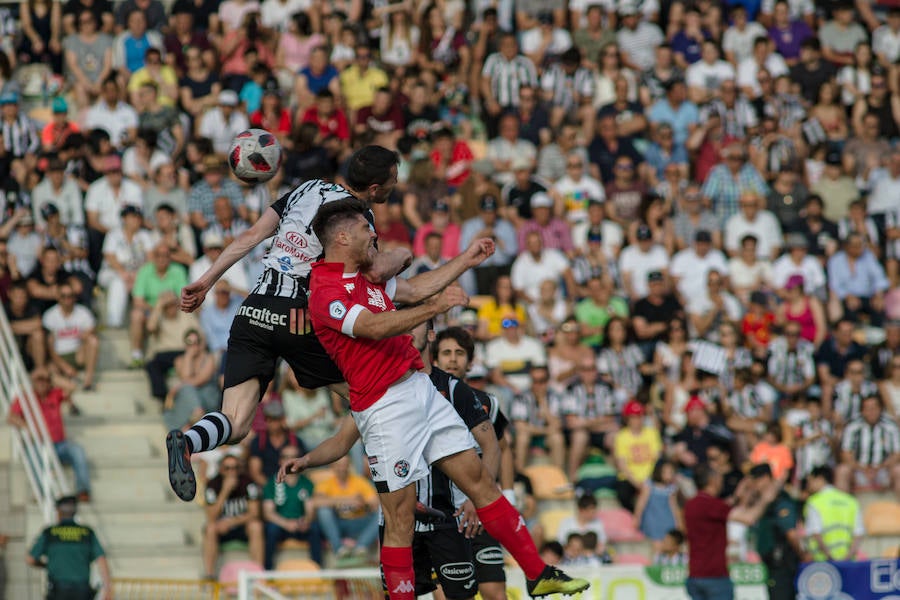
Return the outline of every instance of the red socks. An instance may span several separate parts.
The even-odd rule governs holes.
[[[393,547],[381,546],[381,562],[388,593],[391,600],[412,600],[416,599],[415,588],[412,547]]]
[[[510,552],[524,572],[528,580],[538,579],[546,566],[539,555],[529,532],[525,524],[524,519],[505,497],[500,496],[495,502],[476,510],[485,530],[501,544],[506,550]]]

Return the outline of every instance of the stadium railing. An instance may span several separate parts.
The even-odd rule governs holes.
[[[113,578],[112,585],[116,600],[219,600],[229,597],[223,593],[225,586],[215,581],[199,580],[176,580],[129,578]]]
[[[0,408],[4,417],[8,416],[12,404],[18,399],[26,424],[25,428],[11,428],[14,458],[21,460],[32,492],[41,510],[46,524],[55,520],[55,500],[72,492],[50,437],[37,399],[32,388],[30,377],[21,356],[8,319],[4,309],[0,305]]]

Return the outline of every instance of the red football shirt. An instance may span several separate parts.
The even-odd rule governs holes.
[[[58,388],[51,388],[45,397],[37,399],[46,424],[49,436],[54,443],[65,441],[65,431],[61,411],[61,405],[64,400],[65,396],[62,390]],[[10,411],[20,416],[24,416],[18,399],[11,406]]]
[[[313,264],[311,273],[309,307],[310,319],[320,342],[342,372],[350,388],[350,406],[353,411],[362,411],[374,404],[388,389],[410,369],[420,369],[424,367],[419,353],[412,344],[412,336],[404,335],[377,340],[353,337],[353,326],[360,313],[366,310],[377,313],[395,310],[392,300],[396,287],[396,281],[392,279],[385,284],[372,284],[359,272],[349,274],[343,273],[343,263],[328,263],[321,261]]]
[[[695,578],[716,578],[729,576],[726,558],[727,534],[726,528],[728,515],[731,508],[726,502],[701,491],[693,498],[687,501],[684,508],[684,515],[686,534],[689,546],[689,576]]]

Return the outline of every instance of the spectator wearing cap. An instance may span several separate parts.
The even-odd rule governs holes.
[[[845,173],[840,152],[831,149],[825,156],[825,167],[821,178],[812,186],[811,191],[822,199],[824,207],[824,215],[828,220],[836,222],[846,215],[851,203],[860,197],[859,191],[852,178]]]
[[[47,162],[44,176],[32,191],[32,205],[33,217],[39,229],[43,230],[46,224],[46,218],[43,214],[45,207],[52,205],[59,215],[61,224],[67,227],[84,225],[84,214],[82,194],[75,180],[65,172],[65,163],[56,157],[51,157]]]
[[[501,320],[501,336],[489,341],[485,349],[485,366],[491,371],[491,379],[494,384],[509,389],[515,395],[531,388],[531,368],[537,366],[546,366],[547,362],[546,350],[540,341],[523,333],[523,328],[518,316],[514,313],[509,313]]]
[[[238,310],[242,301],[241,294],[235,293],[226,276],[219,280],[214,288],[212,301],[203,303],[200,315],[200,322],[209,350],[219,357],[226,351],[232,321]]]
[[[240,187],[226,176],[226,160],[219,155],[208,155],[203,158],[202,164],[204,168],[202,179],[192,186],[188,198],[188,209],[190,216],[190,222],[196,234],[205,230],[216,221],[215,202],[218,197],[225,197],[229,199],[232,207],[241,218],[246,220],[247,210]]]
[[[714,270],[720,273],[723,277],[727,277],[728,271],[726,259],[724,253],[712,247],[712,236],[709,231],[700,230],[695,234],[693,246],[680,251],[673,256],[670,265],[670,273],[682,302],[704,295],[707,287],[707,276],[710,271]]]
[[[566,174],[555,182],[550,191],[550,195],[554,200],[556,213],[564,215],[567,221],[573,224],[587,220],[588,205],[590,201],[604,202],[606,197],[602,184],[588,174],[585,159],[583,152],[572,151],[566,158]]]
[[[72,88],[78,107],[88,106],[100,91],[100,86],[104,79],[112,74],[112,57],[113,39],[105,30],[106,23],[100,24],[100,16],[93,10],[99,7],[99,3],[90,9],[80,2],[71,1],[66,8],[73,5],[77,7],[74,11],[64,10],[64,26],[68,34],[63,40],[63,48],[67,79]],[[77,24],[77,30],[65,26],[68,19]],[[110,22],[108,32],[112,30]],[[110,3],[104,3],[107,8]]]
[[[646,71],[654,66],[654,52],[657,46],[661,45],[665,40],[663,33],[656,24],[642,18],[638,4],[629,0],[619,4],[617,12],[622,25],[617,34],[617,40],[621,53],[623,65],[639,73]]]
[[[667,123],[672,126],[675,144],[683,145],[694,131],[700,122],[700,116],[696,105],[687,99],[687,86],[683,80],[678,79],[667,82],[665,98],[659,100],[651,106],[647,116],[652,126],[662,123]]]
[[[97,277],[98,282],[106,291],[105,325],[111,328],[119,328],[124,325],[129,296],[134,285],[136,274],[148,257],[153,247],[153,239],[150,233],[142,228],[142,213],[136,206],[126,205],[119,214],[120,225],[110,231],[103,241],[103,261]],[[133,344],[133,351],[139,350],[139,345]]]
[[[540,287],[544,280],[549,279],[556,281],[564,280],[568,289],[576,290],[568,259],[564,252],[556,248],[545,247],[540,231],[529,231],[521,242],[520,253],[513,263],[510,274],[513,286],[526,302],[534,302],[538,299]]]
[[[732,143],[722,149],[722,158],[724,162],[715,166],[710,172],[702,188],[702,194],[708,204],[713,207],[716,215],[722,222],[727,223],[728,219],[739,212],[740,199],[744,193],[754,193],[758,197],[764,197],[768,195],[769,189],[765,181],[758,171],[748,160],[746,151],[741,143]]]
[[[572,252],[573,247],[569,225],[562,219],[554,216],[554,201],[547,193],[537,192],[532,197],[530,202],[532,215],[531,219],[518,226],[518,243],[520,255],[526,248],[526,241],[530,234],[537,233],[541,239],[543,248],[552,249],[567,253]]]
[[[127,205],[140,209],[143,203],[143,192],[138,184],[123,176],[121,158],[114,153],[101,158],[100,163],[103,175],[89,186],[86,193],[84,205],[89,233],[91,260],[92,267],[100,266],[96,251],[102,248],[104,237],[112,230],[120,225],[120,213]]]
[[[729,217],[725,224],[725,248],[731,258],[740,255],[742,240],[749,236],[756,238],[756,256],[762,260],[773,260],[779,256],[784,242],[780,224],[772,213],[762,208],[762,198],[754,191],[749,190],[742,193],[738,202],[739,212]]]
[[[124,28],[115,38],[113,47],[112,62],[114,68],[118,70],[119,76],[125,79],[141,70],[146,65],[147,52],[150,48],[163,49],[163,36],[153,27],[148,28],[148,19],[144,11],[135,6],[124,16]],[[130,2],[124,2],[120,6],[120,10],[126,6]],[[164,10],[161,16],[165,19]],[[156,5],[161,6],[157,0]]]
[[[844,316],[854,321],[858,321],[861,314],[868,314],[869,322],[875,326],[880,326],[883,319],[884,301],[884,293],[889,286],[884,270],[873,253],[866,248],[862,236],[853,232],[846,239],[843,250],[836,253],[830,258],[827,265],[829,286],[833,298],[840,301]]]
[[[79,524],[75,520],[78,498],[74,496],[68,496],[57,499],[56,505],[58,522],[45,528],[32,546],[26,558],[26,563],[31,567],[46,568],[48,581],[48,598],[57,599],[65,598],[75,600],[94,598],[109,600],[113,599],[113,591],[108,563],[104,550],[93,530],[89,527]],[[103,585],[99,597],[91,585],[91,563],[96,563]]]
[[[302,441],[287,427],[285,409],[280,400],[272,400],[262,405],[262,411],[265,422],[265,427],[250,444],[250,456],[248,464],[248,473],[253,481],[259,485],[263,486],[277,474],[280,462],[280,454],[285,448],[290,447],[296,448],[301,455],[307,453]]]
[[[486,155],[486,159],[491,161],[495,170],[494,179],[498,184],[507,185],[515,180],[514,171],[526,168],[530,171],[534,166],[537,155],[536,147],[530,142],[520,137],[520,122],[518,116],[511,114],[505,114],[499,118],[499,135],[489,141]]]
[[[389,79],[385,71],[373,65],[372,50],[366,45],[359,44],[354,50],[354,61],[349,67],[340,73],[339,78],[341,89],[341,93],[350,112],[351,121],[355,122],[356,113],[363,107],[371,106],[374,102],[376,91],[388,85]]]
[[[77,295],[76,290],[69,283],[63,283],[58,286],[58,303],[54,305],[43,314],[41,322],[48,335],[48,352],[51,371],[71,379],[77,375],[78,369],[84,369],[83,390],[94,390],[95,373],[99,349],[99,340],[96,334],[96,321],[90,310],[82,304],[76,303]]]
[[[29,169],[33,169],[36,161],[36,153],[40,150],[41,140],[33,122],[27,115],[20,111],[19,102],[19,94],[14,91],[5,91],[0,94],[0,137],[2,137],[2,157],[0,157],[0,165],[4,165],[8,169],[14,161],[23,161]]]
[[[507,272],[518,253],[518,246],[515,228],[510,222],[500,216],[497,196],[489,195],[483,195],[479,202],[479,214],[463,223],[460,230],[459,245],[460,252],[476,239],[486,237],[492,238],[495,243],[495,253],[474,270],[474,275],[476,282],[475,288],[479,294],[485,294],[489,292],[492,283],[500,274]]]
[[[237,93],[232,90],[222,90],[217,97],[217,105],[204,112],[200,118],[198,129],[198,134],[211,140],[216,153],[225,155],[229,150],[231,142],[236,134],[250,127],[249,119],[239,108],[239,99]]]
[[[84,450],[79,444],[67,439],[62,413],[62,403],[70,402],[75,384],[62,378],[52,379],[49,370],[45,367],[38,367],[31,372],[30,377],[34,393],[45,426],[60,462],[72,467],[75,475],[75,486],[80,499],[89,503],[91,487],[89,467]],[[26,428],[27,424],[20,401],[16,399],[11,406],[7,418],[7,423],[21,429]]]
[[[625,426],[616,434],[613,446],[613,458],[615,462],[618,476],[616,486],[617,496],[621,505],[629,511],[634,512],[638,493],[649,480],[654,468],[662,453],[663,447],[659,432],[655,427],[649,426],[645,423],[645,406],[632,398],[623,406],[622,415]]]
[[[450,207],[446,199],[442,199],[434,204],[429,221],[417,229],[413,241],[413,255],[417,257],[425,255],[425,238],[432,233],[436,233],[441,236],[441,249],[440,256],[448,261],[459,253],[460,228],[458,224],[451,222],[450,215]]]
[[[83,121],[85,130],[101,129],[108,134],[113,147],[122,149],[133,140],[136,134],[138,125],[138,114],[134,107],[121,99],[120,89],[115,77],[110,77],[101,82],[99,99],[89,107]]]
[[[619,271],[622,281],[622,286],[631,302],[635,302],[647,295],[649,291],[647,283],[649,273],[657,271],[667,275],[669,267],[669,257],[664,247],[658,244],[654,243],[651,228],[645,224],[641,224],[637,228],[635,235],[636,243],[623,249],[619,256]]]
[[[517,108],[520,102],[520,88],[526,86],[538,89],[538,75],[533,61],[520,53],[516,35],[510,32],[504,32],[500,37],[497,51],[488,55],[481,70],[480,93],[486,113],[485,120],[489,136],[493,137],[498,131],[500,118],[503,112]]]
[[[63,146],[69,135],[79,132],[81,128],[75,123],[68,120],[68,106],[64,98],[58,97],[53,99],[51,107],[52,115],[50,122],[45,125],[40,134],[41,142],[41,150],[45,153],[58,152]]]
[[[526,221],[531,219],[533,215],[532,206],[532,200],[539,192],[546,195],[551,186],[549,182],[533,174],[531,163],[525,157],[521,157],[512,163],[513,175],[513,181],[502,186],[501,195],[501,204],[505,207],[506,217],[518,228]],[[494,172],[493,162],[485,160],[484,165],[491,164],[491,173]]]

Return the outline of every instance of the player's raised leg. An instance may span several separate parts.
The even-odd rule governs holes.
[[[570,594],[581,592],[589,587],[588,581],[581,579],[573,579],[558,569],[546,565],[540,557],[522,516],[501,494],[493,480],[474,450],[466,450],[439,460],[435,463],[463,492],[475,504],[479,518],[485,530],[498,541],[511,553],[526,575],[528,592],[533,598],[557,593]]]

